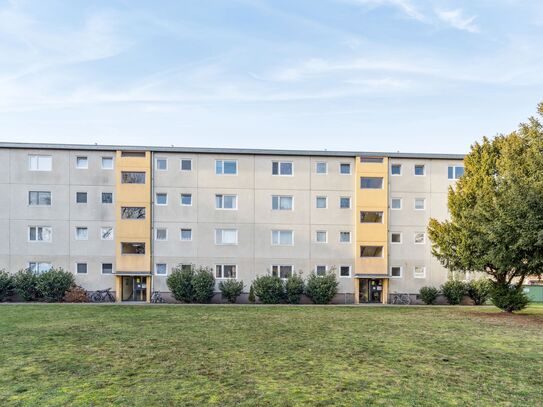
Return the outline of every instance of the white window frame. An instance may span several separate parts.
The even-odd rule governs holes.
[[[51,262],[41,261],[32,261],[28,262],[28,269],[32,270],[32,264],[36,265],[35,266],[34,274],[41,274],[52,269],[53,267],[52,263]],[[47,269],[46,270],[40,271],[41,265],[48,265]]]
[[[465,172],[465,166],[463,165],[459,165],[451,164],[453,165],[448,165],[447,170],[447,177],[449,181],[456,181],[461,177],[457,177],[456,172],[458,167],[459,168],[463,168]],[[453,173],[453,177],[451,178],[448,173],[450,168],[452,168]]]
[[[167,171],[168,169],[168,159],[165,157],[155,157],[155,170],[158,171]],[[161,161],[165,161],[166,166],[164,169],[160,168],[159,167],[158,162]]]
[[[328,243],[328,231],[326,230],[316,230],[315,233],[315,243],[320,244],[324,244]],[[324,233],[325,240],[324,241],[320,241],[319,242],[318,237],[320,233]]]
[[[88,263],[86,262],[75,262],[75,273],[73,274],[80,275],[88,275],[89,269]],[[86,271],[84,273],[80,273],[78,270],[78,267],[80,264],[85,266]]]
[[[340,175],[344,175],[348,176],[352,174],[352,167],[351,163],[344,162],[340,162],[342,163],[339,163],[339,173]],[[341,170],[342,165],[348,165],[349,169],[349,172],[347,173],[343,173]]]
[[[276,275],[282,280],[286,280],[289,278],[287,277],[281,277],[280,268],[283,267],[291,267],[290,276],[294,276],[294,266],[291,264],[273,264],[270,266],[271,274],[273,277],[274,275],[274,269],[275,267],[277,271]]]
[[[155,195],[155,205],[160,206],[167,206],[168,204],[168,193],[162,192],[156,192]],[[166,199],[166,203],[159,203],[158,200],[158,196],[161,195],[165,195]]]
[[[315,208],[318,209],[328,209],[328,197],[326,196],[316,196],[315,199]],[[325,203],[325,206],[323,207],[319,207],[318,204],[319,199],[324,199]]]
[[[102,156],[101,159],[101,169],[106,170],[113,170],[114,168],[114,158],[111,156]],[[110,160],[111,162],[111,167],[104,166],[104,160]]]
[[[76,191],[75,196],[75,203],[79,205],[84,205],[88,204],[88,192],[84,191]],[[86,201],[84,202],[78,202],[77,198],[78,196],[78,194],[85,194],[86,198]]]
[[[329,265],[320,264],[316,264],[313,270],[313,273],[318,276],[320,275],[317,272],[317,268],[320,267],[324,267],[325,269],[325,275],[329,272],[330,268],[329,269]]]
[[[188,228],[184,227],[186,228],[180,228],[179,233],[179,237],[181,242],[189,242],[193,240],[193,230],[192,228]],[[190,239],[185,239],[183,238],[182,233],[185,230],[189,230],[190,232]]]
[[[168,228],[162,227],[158,227],[156,228],[155,229],[155,233],[154,240],[157,241],[167,241],[168,239]],[[159,230],[163,230],[166,232],[165,237],[164,239],[159,239],[158,236],[158,232]]]
[[[289,177],[294,176],[294,163],[293,161],[285,160],[272,160],[272,176],[278,176]],[[291,173],[289,174],[283,174],[281,170],[281,166],[282,162],[284,164],[290,164],[291,166]],[[273,167],[274,163],[277,163],[278,173],[276,174],[273,173]]]
[[[29,171],[52,171],[53,165],[52,160],[53,162],[53,158],[52,155],[34,154],[29,154],[28,157],[28,167]],[[46,159],[44,158],[48,158],[49,162],[50,165],[46,166],[43,169],[44,163],[40,166],[40,159]],[[34,158],[36,162],[36,168],[32,168],[32,162]]]
[[[88,169],[89,167],[89,160],[88,156],[76,156],[76,163],[75,168],[78,169]],[[79,160],[81,159],[82,161],[83,159],[85,164],[82,166],[79,165]]]
[[[271,245],[274,246],[281,246],[285,247],[294,246],[295,233],[294,230],[286,229],[273,229],[271,232]],[[281,241],[281,234],[284,232],[290,232],[291,234],[291,243],[289,244],[284,244],[280,243]],[[278,238],[277,243],[274,244],[274,240],[273,236],[276,231],[278,234]]]
[[[238,164],[238,160],[234,159],[216,159],[215,162],[215,173],[216,175],[225,176],[237,176],[239,172]],[[226,162],[234,162],[236,166],[236,172],[233,174],[228,174],[224,173],[224,163]],[[221,172],[217,172],[217,163],[221,161]]]
[[[390,203],[390,209],[393,210],[402,210],[403,204],[403,198],[396,197],[392,197]],[[392,205],[393,200],[399,200],[400,203],[400,207],[398,208],[394,208]]]
[[[105,205],[109,205],[114,203],[114,196],[113,192],[107,191],[102,191],[100,194],[100,203]],[[103,199],[103,195],[106,194],[110,194],[111,196],[111,202],[104,202]]]
[[[417,177],[421,177],[426,176],[426,164],[414,164],[413,167],[413,175]],[[416,167],[418,167],[421,166],[423,167],[423,174],[416,174]]]
[[[114,238],[114,227],[112,226],[102,226],[100,229],[100,239],[106,241],[115,239]],[[110,238],[104,239],[103,234],[103,230],[106,229],[111,229],[111,233]]]
[[[352,200],[350,196],[341,196],[339,200],[339,209],[351,209],[352,207]],[[341,204],[342,199],[348,199],[349,202],[349,206],[347,207],[342,207]]]
[[[391,163],[390,174],[392,176],[402,176],[403,169],[403,165],[399,163]],[[393,174],[392,171],[392,167],[394,166],[399,166],[400,168],[400,173],[398,174]]]
[[[418,279],[425,279],[426,277],[426,267],[424,266],[413,266],[413,278]],[[417,268],[421,268],[422,270],[422,275],[417,276],[416,271]]]
[[[167,276],[168,274],[168,267],[167,263],[155,263],[155,270],[154,274],[157,276]],[[159,264],[160,266],[164,266],[165,272],[163,273],[158,273],[158,268]]]
[[[180,196],[180,205],[183,206],[189,207],[193,206],[193,194],[191,193],[180,193],[179,198]],[[190,196],[190,204],[184,204],[183,201],[183,195],[187,195]]]
[[[113,275],[114,273],[114,263],[112,262],[110,263],[101,263],[101,268],[100,268],[102,276],[103,275]],[[111,273],[104,273],[104,265],[107,264],[111,264]]]
[[[193,159],[189,158],[180,158],[179,165],[179,170],[182,172],[192,172],[193,168]],[[182,167],[183,161],[188,161],[191,163],[190,166],[190,170],[183,169]]]
[[[51,226],[31,225],[32,226],[28,226],[28,235],[27,233],[28,242],[33,243],[51,243],[53,239],[52,235],[53,231]],[[37,240],[31,240],[30,235],[31,237],[31,229],[32,229],[34,228],[36,229],[35,234],[36,238],[38,235],[38,229],[41,228],[42,230],[42,238],[43,236],[43,229],[49,229],[49,233],[50,239],[48,240],[41,240],[35,239]]]
[[[315,164],[315,173],[318,175],[327,175],[328,173],[328,162],[324,161],[316,161]],[[324,172],[319,172],[318,170],[319,164],[324,164],[325,170]]]
[[[403,233],[401,232],[390,232],[390,244],[398,245],[403,243]],[[400,241],[398,242],[393,242],[392,237],[392,235],[394,235],[397,234],[400,236]]]
[[[338,271],[339,278],[351,278],[352,274],[352,266],[350,265],[340,265]],[[346,276],[341,275],[341,268],[344,268],[342,267],[347,267],[349,270],[349,274]]]
[[[215,194],[215,209],[218,210],[227,210],[234,211],[238,210],[238,195],[236,194]],[[233,197],[235,205],[231,208],[225,208],[224,205],[225,200],[223,199],[226,197]],[[220,207],[217,206],[217,200],[220,196],[221,198],[221,202],[222,206]]]
[[[392,278],[398,279],[403,277],[403,268],[404,267],[400,266],[392,265],[394,266],[390,266],[390,273],[389,277]],[[400,272],[400,275],[398,276],[393,276],[392,273],[392,269],[394,268],[399,268]]]
[[[238,265],[236,264],[229,264],[223,263],[225,264],[216,264],[215,267],[215,278],[218,280],[226,280],[230,279],[233,280],[237,280],[238,274]],[[234,268],[235,277],[224,277],[224,267],[226,266],[233,266]],[[221,276],[219,277],[217,276],[217,272],[219,267],[221,267]]]
[[[238,229],[232,228],[216,228],[215,230],[214,228],[214,233],[215,245],[222,246],[234,246],[239,244],[239,233]],[[235,233],[235,242],[233,243],[223,243],[222,240],[223,242],[224,231],[234,231]],[[218,232],[221,232],[221,242],[218,242],[217,236]]]
[[[413,243],[417,245],[422,245],[426,244],[426,233],[424,232],[415,232],[413,236]],[[422,234],[423,238],[423,241],[421,242],[416,242],[416,237],[418,234]]]
[[[351,231],[339,231],[338,238],[338,242],[341,244],[350,244],[352,241],[352,235]],[[349,235],[349,240],[347,241],[342,241],[341,238],[341,234],[343,233],[348,233]]]
[[[293,211],[294,209],[294,196],[290,195],[272,195],[272,210],[275,211]],[[289,209],[281,209],[281,200],[284,198],[290,198],[291,200],[291,208]],[[273,207],[273,203],[274,197],[277,197],[277,201],[278,205],[277,209],[274,209]]]
[[[415,197],[413,200],[413,209],[417,211],[422,211],[426,210],[426,198],[419,197]],[[416,206],[417,200],[422,200],[423,202],[423,207],[421,208],[417,208]]]
[[[75,240],[83,241],[88,240],[89,235],[89,231],[87,226],[76,226],[75,229]],[[81,229],[85,229],[86,231],[86,238],[79,238],[78,235],[78,230]]]
[[[52,205],[53,199],[53,195],[52,191],[44,191],[30,190],[29,189],[28,194],[27,206],[32,207],[51,207]],[[48,205],[32,204],[29,202],[31,201],[30,197],[30,193],[32,193],[33,192],[38,193],[38,203],[39,201],[39,193],[49,193],[50,199],[50,204]]]

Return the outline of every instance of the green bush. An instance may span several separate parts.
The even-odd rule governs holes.
[[[492,285],[490,280],[485,278],[469,281],[466,286],[466,293],[473,301],[475,305],[481,305],[485,303],[489,299],[492,289]]]
[[[307,280],[305,292],[308,297],[316,304],[329,304],[337,293],[337,288],[339,284],[337,280],[335,272],[332,270],[324,276],[318,276],[315,274],[311,274]]]
[[[530,303],[529,299],[526,295],[522,290],[522,288],[515,288],[514,286],[504,287],[502,286],[500,287],[494,284],[491,290],[491,299],[493,304],[504,311],[509,312],[518,311],[523,309]]]
[[[251,284],[248,297],[248,301],[253,304],[254,304],[256,300],[254,290],[253,284]]]
[[[193,296],[193,301],[199,303],[209,303],[213,297],[215,285],[215,278],[210,268],[204,267],[197,267],[192,278]]]
[[[450,280],[446,282],[441,286],[441,291],[448,301],[450,305],[456,305],[460,303],[466,293],[466,285],[464,282],[456,280]]]
[[[265,304],[277,304],[281,302],[284,298],[284,286],[283,282],[280,278],[276,276],[267,275],[265,276],[261,276],[257,278],[253,281],[254,292],[261,302]]]
[[[36,287],[41,296],[48,302],[61,302],[66,293],[75,283],[75,279],[73,273],[66,271],[61,268],[57,269],[53,268],[37,276],[38,278]]]
[[[421,288],[419,293],[422,300],[425,304],[430,305],[435,304],[437,298],[439,294],[439,290],[434,287],[426,286]]]
[[[13,277],[13,283],[15,291],[24,301],[32,301],[40,298],[40,293],[37,287],[38,279],[38,275],[29,269],[24,269],[18,271]]]
[[[297,275],[293,275],[288,277],[285,284],[285,294],[286,302],[292,304],[299,304],[300,300],[305,288],[304,286],[304,282],[301,276]]]
[[[237,299],[242,292],[244,287],[243,281],[238,281],[231,279],[224,281],[219,282],[219,288],[222,294],[222,297],[231,303],[235,303]]]
[[[182,302],[188,303],[192,301],[194,296],[194,291],[192,282],[194,274],[194,271],[192,267],[183,267],[179,265],[173,269],[171,274],[167,278],[166,283],[172,294],[175,299]]]
[[[2,301],[11,294],[14,287],[14,284],[12,275],[8,273],[4,270],[0,270],[0,301]]]

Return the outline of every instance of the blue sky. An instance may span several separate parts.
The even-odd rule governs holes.
[[[537,103],[543,100],[543,2],[534,0],[425,1],[421,0],[231,0],[166,1],[120,0],[96,1],[0,0],[0,141],[120,144],[423,152],[466,152],[474,139],[510,131],[535,112]]]

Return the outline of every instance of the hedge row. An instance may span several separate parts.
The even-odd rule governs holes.
[[[51,269],[41,274],[37,274],[28,269],[21,270],[13,275],[8,273],[4,270],[0,270],[0,302],[15,293],[25,301],[35,301],[58,302],[62,301],[68,292],[76,288],[74,276],[73,274],[60,268],[56,269]]]

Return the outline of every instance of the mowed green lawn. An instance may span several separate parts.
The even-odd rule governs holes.
[[[495,308],[454,307],[183,306],[0,305],[0,405],[58,406],[81,405],[149,406],[153,405],[272,406],[382,405],[387,406],[438,405],[480,405],[543,406],[543,307],[531,307],[521,315],[510,316],[499,313]]]

